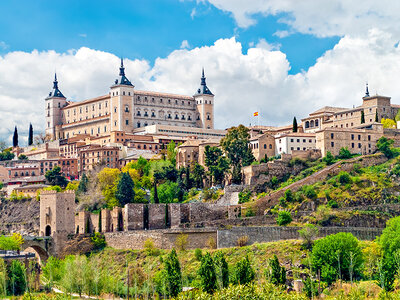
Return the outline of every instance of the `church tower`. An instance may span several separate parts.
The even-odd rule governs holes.
[[[125,75],[125,69],[123,64],[123,60],[121,57],[121,63],[120,67],[119,78],[115,80],[114,84],[110,88],[111,105],[110,109],[111,113],[110,124],[111,131],[124,131],[131,132],[134,126],[134,111],[133,107],[134,103],[134,86],[128,79]]]
[[[202,71],[201,83],[200,87],[197,91],[193,96],[196,102],[197,106],[197,110],[196,125],[201,128],[210,129],[214,129],[214,96],[207,86],[206,83],[206,78],[204,74],[204,68]]]
[[[50,136],[52,140],[61,138],[58,136],[56,136],[56,126],[62,124],[62,116],[61,109],[67,105],[66,99],[58,87],[57,75],[55,74],[53,85],[53,89],[45,100],[46,125],[45,133]]]

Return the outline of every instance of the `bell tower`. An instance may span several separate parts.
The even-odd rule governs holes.
[[[53,89],[45,99],[46,128],[45,131],[46,135],[49,135],[52,140],[61,138],[56,136],[56,126],[62,124],[62,111],[61,113],[62,108],[66,106],[67,102],[65,97],[59,89],[58,86],[57,75],[55,74],[53,85]]]
[[[197,110],[196,123],[197,127],[207,129],[214,129],[214,95],[209,89],[206,84],[206,78],[204,74],[204,67],[202,71],[201,83],[200,87],[196,92],[194,96],[193,96],[196,102],[197,106]]]

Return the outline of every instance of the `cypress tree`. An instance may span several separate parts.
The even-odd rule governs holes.
[[[98,226],[99,230],[97,231],[102,232],[102,215],[101,208],[99,212],[99,217]]]
[[[225,288],[229,286],[229,274],[228,265],[225,259],[224,254],[220,251],[218,251],[215,256],[214,261],[215,265],[215,269],[217,278],[217,282],[220,289]]]
[[[88,178],[84,172],[78,186],[77,191],[78,194],[82,193],[86,193],[87,192],[88,182]]]
[[[17,147],[18,145],[18,135],[17,126],[15,126],[15,128],[13,138],[13,147]]]
[[[236,263],[234,270],[234,278],[233,283],[243,285],[249,283],[254,280],[255,276],[255,273],[253,269],[249,260],[248,256],[246,255],[242,260]]]
[[[378,117],[378,111],[376,110],[375,118],[375,122],[379,122]]]
[[[285,284],[286,282],[286,269],[280,265],[279,261],[276,255],[274,255],[269,261],[269,267],[270,269],[266,271],[270,273],[265,275],[268,275],[265,277],[269,278],[270,282],[276,285]]]
[[[361,124],[364,124],[365,122],[365,118],[364,111],[361,111]]]
[[[296,117],[294,117],[293,120],[293,132],[297,132],[298,130],[298,126]]]
[[[204,291],[210,294],[211,294],[215,291],[217,287],[216,283],[217,283],[216,279],[217,279],[214,266],[214,262],[210,254],[207,252],[205,256],[202,258],[200,267],[198,272],[200,277],[201,282],[201,286]]]
[[[157,182],[155,178],[154,180],[154,195],[153,200],[154,198],[154,203],[159,203],[159,201],[157,189]]]
[[[122,174],[117,186],[117,190],[115,196],[117,200],[118,200],[121,207],[123,207],[125,204],[133,202],[135,194],[133,189],[134,187],[134,183],[132,179],[129,174],[126,172],[122,173]]]
[[[182,277],[180,265],[175,249],[173,249],[167,257],[164,263],[165,264],[166,278],[168,289],[170,296],[175,297],[182,291]]]
[[[31,123],[30,124],[29,129],[28,142],[28,146],[32,145],[33,143],[33,127]]]

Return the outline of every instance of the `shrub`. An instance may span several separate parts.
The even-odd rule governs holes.
[[[348,148],[346,147],[342,147],[339,151],[339,153],[338,158],[341,159],[348,159],[352,157],[352,155]]]
[[[278,216],[276,219],[277,224],[280,226],[284,226],[292,222],[292,218],[290,212],[286,211],[279,211]]]
[[[96,232],[91,238],[92,243],[93,243],[95,249],[104,249],[102,248],[106,247],[106,243],[104,235],[98,232]]]
[[[319,228],[312,224],[306,224],[303,228],[298,231],[299,235],[303,240],[303,245],[304,245],[306,249],[311,249],[313,243],[319,233]]]
[[[169,296],[170,295],[174,297],[178,295],[182,290],[182,278],[180,265],[175,249],[172,249],[172,250],[167,257],[164,263],[166,273],[165,273]]]
[[[378,150],[384,154],[388,159],[393,158],[395,154],[392,149],[392,145],[394,142],[394,140],[390,139],[385,138],[387,137],[381,137],[377,142],[376,147],[377,145]]]
[[[254,210],[250,207],[249,206],[246,210],[245,215],[245,217],[251,217],[255,216],[255,214]]]
[[[266,271],[266,276],[269,281],[275,285],[279,285],[287,283],[286,282],[286,269],[282,266],[280,264],[278,259],[276,255],[273,256],[273,257],[269,259],[269,267]]]
[[[304,281],[303,293],[304,291],[308,298],[313,299],[313,298],[318,296],[319,294],[318,283],[317,281],[312,279],[309,277]]]
[[[337,234],[331,235],[316,241],[315,240],[311,256],[313,270],[321,270],[321,279],[329,284],[330,284],[336,280],[338,273],[341,279],[348,280],[354,274],[355,278],[360,276],[363,259],[361,249],[358,240],[350,233],[341,232]]]
[[[194,257],[195,255],[196,260],[201,261],[201,260],[203,257],[202,250],[198,248],[196,248],[194,252]]]
[[[160,250],[155,246],[153,239],[149,238],[144,242],[144,251],[148,254],[146,255],[153,256],[158,256],[160,254]]]
[[[357,163],[353,165],[353,170],[354,172],[359,174],[362,173],[362,166],[359,164]]]
[[[217,279],[217,282],[220,289],[225,288],[229,286],[229,272],[228,265],[225,259],[223,252],[219,251],[215,254],[214,260]]]
[[[308,185],[304,185],[302,189],[303,192],[306,197],[312,200],[315,200],[317,198],[317,194],[313,186]]]
[[[201,288],[206,292],[210,294],[212,294],[215,290],[217,286],[216,283],[217,280],[214,266],[214,262],[210,254],[209,255],[208,251],[201,261],[200,267],[198,271],[198,272],[200,279]]]
[[[242,190],[244,191],[239,192],[239,201],[238,203],[240,204],[248,202],[250,200],[252,193],[250,190],[246,189]]]
[[[333,200],[329,200],[327,204],[328,207],[333,208],[338,208],[339,206],[337,202],[338,201],[331,199]]]
[[[291,190],[289,189],[287,189],[284,194],[284,197],[287,202],[292,202],[296,199],[295,198]]]
[[[249,239],[248,236],[242,236],[238,238],[237,243],[238,247],[242,247],[247,245]]]
[[[284,208],[285,207],[287,206],[287,203],[285,198],[284,197],[280,197],[279,200],[279,205]]]
[[[236,284],[240,284],[242,285],[247,284],[254,280],[255,276],[255,273],[250,263],[248,256],[246,255],[243,259],[236,263],[235,267],[234,268],[233,279],[233,283]]]
[[[188,243],[188,235],[182,233],[178,235],[175,242],[175,245],[179,251],[185,251]]]
[[[350,174],[347,172],[343,171],[339,173],[338,177],[338,181],[342,184],[348,184],[352,182],[352,180]]]
[[[331,152],[329,150],[326,154],[326,155],[323,159],[324,162],[328,165],[329,165],[333,164],[335,159]]]

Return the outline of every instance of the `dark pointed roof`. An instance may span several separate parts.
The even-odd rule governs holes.
[[[121,63],[119,75],[119,78],[115,80],[114,85],[124,85],[133,86],[131,82],[129,81],[125,75],[125,69],[123,64],[123,60],[121,57]]]
[[[368,81],[366,84],[366,92],[364,97],[370,97],[368,86]]]
[[[209,95],[213,95],[211,91],[209,89],[206,84],[206,78],[204,74],[204,67],[202,70],[201,84],[200,87],[195,94],[196,95],[202,95],[204,94]]]
[[[57,97],[61,98],[65,98],[65,97],[59,89],[58,86],[57,76],[55,72],[55,75],[53,83],[53,89],[49,94],[48,98]]]

